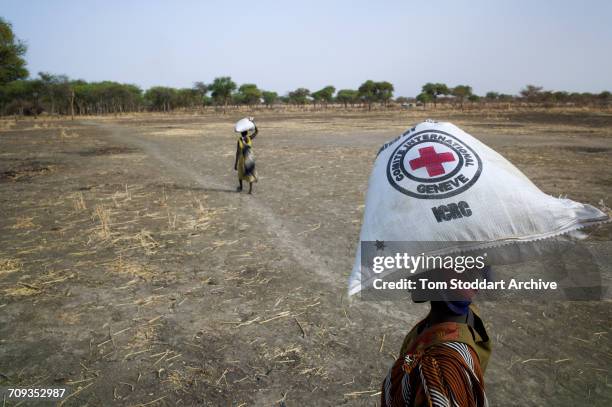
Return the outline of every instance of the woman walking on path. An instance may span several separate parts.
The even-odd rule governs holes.
[[[258,132],[257,126],[255,124],[253,118],[249,118],[254,125],[253,132],[250,136],[248,131],[242,131],[237,142],[237,146],[234,169],[238,171],[238,175],[239,185],[237,189],[238,192],[242,191],[243,187],[243,181],[249,182],[249,189],[248,193],[252,195],[252,187],[254,182],[257,182],[257,175],[255,167],[255,159],[252,148],[252,140],[257,136]]]

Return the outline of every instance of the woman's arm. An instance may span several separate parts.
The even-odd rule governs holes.
[[[237,170],[237,165],[239,157],[240,149],[240,144],[238,140],[237,142],[237,148],[235,158],[234,170]]]
[[[251,139],[253,139],[257,136],[258,132],[258,129],[256,125],[255,126],[254,131],[252,135],[251,134]]]

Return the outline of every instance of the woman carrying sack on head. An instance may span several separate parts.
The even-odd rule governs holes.
[[[238,170],[238,175],[239,185],[236,191],[241,192],[243,188],[243,181],[249,182],[249,189],[248,193],[251,194],[253,183],[257,181],[257,175],[255,167],[255,159],[252,147],[252,140],[258,135],[258,130],[254,122],[253,117],[240,120],[236,125],[235,130],[240,133],[237,142],[237,147],[235,159],[234,170]],[[249,129],[253,132],[249,136]]]
[[[483,375],[491,353],[491,343],[483,322],[472,305],[468,295],[461,301],[430,301],[430,313],[410,331],[404,340],[399,357],[392,366],[383,382],[381,392],[381,406],[403,406],[416,407],[427,406],[484,407],[488,406]]]

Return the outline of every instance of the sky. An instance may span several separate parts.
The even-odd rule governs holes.
[[[356,88],[367,79],[389,81],[395,85],[395,96],[416,96],[425,82],[444,82],[450,86],[470,84],[478,95],[493,91],[516,94],[527,84],[535,84],[550,90],[598,92],[612,88],[612,1],[518,0],[393,1],[389,0],[212,1],[66,0],[0,0],[0,15],[12,23],[15,34],[29,45],[26,58],[31,76],[43,71],[91,81],[109,80],[136,84],[144,88],[155,86],[191,87],[194,81],[211,82],[217,76],[230,76],[238,83],[255,83],[261,88],[283,94],[299,87],[315,90],[333,84],[337,89]]]

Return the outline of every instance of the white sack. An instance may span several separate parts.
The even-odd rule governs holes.
[[[244,132],[245,131],[249,131],[254,130],[255,126],[255,124],[248,118],[244,118],[240,120],[235,124],[235,132],[240,133]]]
[[[597,208],[567,199],[559,199],[543,193],[522,173],[499,154],[451,123],[426,121],[409,130],[393,141],[383,146],[375,162],[369,181],[360,241],[424,241],[447,242],[447,253],[455,251],[467,242],[489,242],[473,249],[520,241],[532,241],[569,232],[588,225],[608,220],[608,216]],[[349,296],[361,291],[361,248],[359,243],[349,283]]]

